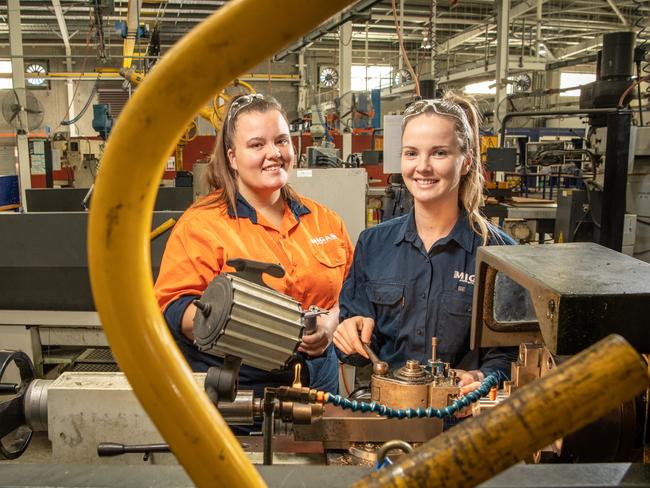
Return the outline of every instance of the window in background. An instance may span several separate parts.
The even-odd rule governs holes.
[[[466,85],[463,90],[465,94],[472,95],[496,95],[496,80],[489,80],[487,81],[479,82]],[[513,94],[513,83],[506,84],[506,94]]]
[[[4,75],[12,73],[11,62],[12,61],[3,59],[4,60],[0,60],[0,74]],[[0,89],[13,89],[13,83],[11,78],[0,77]]]
[[[489,80],[481,82],[469,84],[464,87],[464,93],[469,94],[475,95],[480,94],[496,94],[496,80]]]
[[[392,68],[389,66],[368,66],[366,71],[366,65],[353,65],[351,68],[351,91],[363,91],[386,87],[391,84],[391,80]],[[367,86],[366,83],[366,75],[367,77]]]
[[[596,75],[591,73],[574,73],[562,72],[560,75],[560,89],[583,85],[596,81]],[[560,93],[560,96],[571,96],[578,97],[580,94],[580,90],[576,89]]]

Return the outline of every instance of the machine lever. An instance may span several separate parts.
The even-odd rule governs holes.
[[[302,388],[301,378],[301,374],[302,366],[300,362],[297,362],[294,366],[294,377],[292,385],[293,388]]]
[[[378,375],[382,375],[382,376],[387,374],[389,369],[388,363],[379,359],[375,352],[370,348],[370,346],[364,343],[363,345],[364,349],[368,355],[373,365],[373,373]]]
[[[164,443],[157,444],[127,445],[110,442],[103,442],[98,444],[97,453],[99,457],[111,457],[131,453],[143,453],[145,462],[149,458],[150,454],[156,452],[170,452],[169,445]]]
[[[30,358],[23,351],[0,350],[0,393],[17,394],[14,398],[4,402],[0,402],[0,459],[15,459],[21,456],[28,446],[31,440],[33,431],[26,425],[24,402],[25,404],[25,393],[29,384],[36,377],[34,366]],[[15,384],[1,381],[11,364],[17,367],[20,377],[20,384]]]
[[[10,383],[0,383],[0,394],[14,394],[18,392],[20,388],[20,384]]]

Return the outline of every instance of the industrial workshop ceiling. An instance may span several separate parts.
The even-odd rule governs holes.
[[[643,16],[650,14],[650,2],[642,0],[511,0],[510,19],[510,54],[519,58],[521,62],[549,63],[584,56],[598,47],[601,33],[635,28],[635,23],[648,24]],[[403,31],[406,48],[413,59],[435,56],[438,71],[443,70],[448,75],[482,64],[496,56],[496,31],[495,2],[491,0],[396,0],[398,14],[403,4]],[[115,22],[126,21],[129,0],[21,0],[22,34],[26,55],[32,57],[51,56],[54,48],[64,49],[58,14],[62,13],[70,39],[73,57],[100,58],[104,65],[119,65],[123,39]],[[363,0],[352,6],[353,32],[353,63],[396,65],[399,56],[391,0]],[[146,25],[150,34],[157,25],[160,41],[160,53],[164,52],[198,23],[228,2],[217,0],[145,0],[139,12],[140,22]],[[337,55],[338,31],[335,23],[330,21],[331,31],[321,30],[314,42],[307,44],[307,56],[333,58]],[[0,4],[0,48],[7,48],[9,42],[7,2]],[[139,40],[141,51],[146,52],[151,36]],[[306,1],[304,8],[309,8],[310,2]]]

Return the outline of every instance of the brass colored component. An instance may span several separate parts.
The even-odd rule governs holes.
[[[287,413],[290,413],[290,417],[286,420],[293,422],[295,424],[311,424],[316,420],[322,417],[323,411],[323,405],[314,403],[303,403],[291,402],[290,409],[287,409]]]
[[[389,371],[389,366],[385,361],[381,361],[368,344],[362,344],[371,361],[373,365],[373,374],[378,375],[386,375]]]
[[[302,425],[294,424],[293,429],[295,441],[303,441],[320,442],[324,449],[348,449],[356,443],[382,443],[394,439],[401,439],[411,443],[420,443],[425,442],[441,433],[443,428],[442,420],[435,418],[390,419],[376,415],[371,415],[360,412],[353,412],[328,404],[325,408],[321,419],[311,424]]]
[[[373,364],[373,374],[377,375],[382,376],[387,374],[389,370],[388,364],[382,361],[377,363]]]
[[[292,385],[293,388],[302,388],[301,377],[301,371],[302,367],[300,362],[297,362],[294,366],[294,377]]]
[[[372,400],[393,408],[416,408],[420,407],[424,408],[428,407],[429,397],[429,383],[425,383],[409,384],[398,379],[387,376],[379,376],[373,375],[371,385],[371,396]]]
[[[511,383],[510,388],[512,392],[540,378],[541,376],[542,355],[544,348],[541,344],[537,344],[524,343],[519,345],[519,354],[516,362],[513,362],[511,368]]]
[[[456,370],[453,370],[453,369],[449,371],[449,381],[451,385],[456,385],[457,383],[457,374]]]
[[[512,396],[483,415],[469,419],[428,442],[403,461],[365,477],[354,485],[358,488],[371,487],[425,486],[432,487],[471,487],[479,484],[538,450],[598,419],[624,402],[633,398],[650,386],[650,378],[647,367],[637,352],[619,335],[611,335],[568,360],[535,383],[516,392]]]
[[[449,384],[445,386],[432,386],[429,391],[429,401],[428,399],[429,406],[436,408],[444,408],[459,396],[460,392],[460,388],[454,384]]]
[[[507,386],[508,393],[513,392],[522,387],[546,375],[556,367],[555,358],[547,348],[539,344],[531,344],[525,343],[519,345],[519,353],[517,361],[512,363],[511,372],[511,380]]]
[[[412,360],[407,360],[406,364],[402,368],[398,369],[395,373],[396,378],[401,379],[408,381],[415,381],[424,379],[427,377],[427,373],[418,361]]]
[[[445,408],[459,393],[459,389],[456,385],[455,377],[447,377],[443,375],[433,376],[416,360],[408,360],[405,365],[397,370],[391,375],[373,375],[371,385],[371,396],[372,400],[394,408],[425,408],[429,407],[438,408]]]

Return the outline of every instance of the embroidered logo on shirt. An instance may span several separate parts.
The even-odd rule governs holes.
[[[465,272],[458,271],[454,271],[454,273],[453,278],[459,280],[459,282],[473,285],[475,280],[475,275],[471,275]]]
[[[338,235],[337,237],[336,234],[332,233],[325,236],[317,237],[310,239],[311,243],[314,244],[318,245],[322,245],[329,241],[333,241],[338,239]]]

